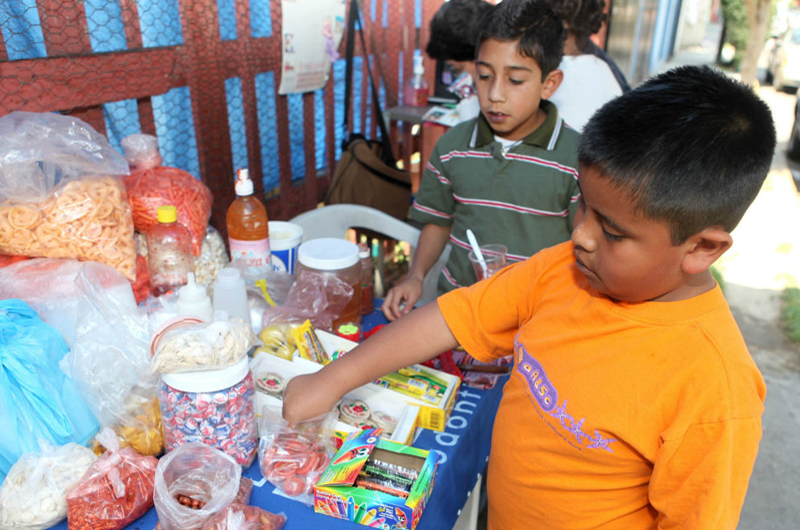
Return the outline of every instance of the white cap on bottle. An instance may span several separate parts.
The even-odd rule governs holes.
[[[235,184],[235,192],[237,196],[245,196],[252,195],[254,190],[253,183],[249,176],[249,171],[246,167],[241,169],[237,170],[237,178]]]
[[[425,71],[424,70],[424,66],[423,61],[424,59],[422,55],[418,55],[414,57],[414,64],[413,71],[414,75],[424,75]]]

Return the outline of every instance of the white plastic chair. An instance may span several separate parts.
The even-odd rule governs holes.
[[[408,242],[412,248],[412,260],[419,238],[420,230],[381,211],[367,206],[348,204],[337,204],[326,206],[305,212],[293,218],[290,222],[300,225],[303,229],[303,241],[324,237],[345,237],[346,232],[351,228],[362,228],[372,230],[397,240]],[[423,285],[423,290],[419,305],[435,299],[437,294],[436,286],[438,277],[448,258],[451,248],[448,243],[439,259],[426,276]]]

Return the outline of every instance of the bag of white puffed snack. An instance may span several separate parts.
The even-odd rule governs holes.
[[[41,453],[26,453],[12,466],[0,489],[0,530],[36,530],[50,528],[66,518],[67,514],[66,495],[78,482],[97,457],[90,449],[72,442],[62,446],[54,446],[41,439],[40,444]]]

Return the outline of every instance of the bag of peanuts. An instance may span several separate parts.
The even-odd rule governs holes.
[[[233,458],[222,452],[200,443],[186,443],[170,452],[160,460],[156,471],[154,501],[160,524],[163,530],[200,530],[209,519],[228,505],[235,499],[240,487],[241,467]]]
[[[97,261],[114,267],[132,281],[135,277],[135,250],[133,240],[133,221],[124,186],[119,176],[130,173],[125,159],[110,146],[106,138],[80,119],[53,113],[32,113],[19,111],[0,118],[0,203],[0,253],[36,257],[71,258],[87,261]]]
[[[109,429],[104,429],[96,438],[108,449],[87,471],[76,486],[67,496],[67,513],[69,530],[121,530],[146,513],[153,505],[154,479],[158,462],[153,456],[142,456],[129,447],[120,450],[116,435]]]
[[[209,520],[202,530],[282,530],[286,520],[285,514],[275,514],[254,506],[248,506],[237,503],[233,503],[227,507]]]
[[[54,526],[67,517],[66,496],[97,458],[91,450],[73,442],[60,446],[54,446],[43,440],[39,440],[40,452],[24,454],[11,468],[0,489],[0,530],[42,530]]]
[[[321,474],[325,471],[335,451],[335,427],[338,415],[334,410],[328,413],[290,427],[283,418],[281,408],[267,404],[263,409],[259,431],[261,437],[258,452],[258,461],[262,475],[280,491],[286,495],[302,502],[308,506],[313,504],[314,493],[313,488]]]

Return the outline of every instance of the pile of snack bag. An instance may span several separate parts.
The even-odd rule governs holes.
[[[209,223],[213,196],[205,183],[182,170],[163,166],[154,136],[134,135],[123,140],[124,156],[111,147],[106,138],[78,118],[52,113],[15,112],[0,118],[0,287],[0,429],[5,433],[0,444],[0,529],[29,530],[50,528],[67,519],[70,529],[123,529],[154,507],[164,530],[280,530],[286,518],[249,505],[253,483],[240,475],[255,459],[258,446],[252,391],[226,397],[215,438],[166,444],[162,422],[174,422],[179,404],[167,409],[159,401],[164,375],[205,370],[224,370],[246,361],[257,340],[250,323],[222,316],[161,335],[158,345],[151,340],[164,322],[176,316],[175,293],[155,297],[148,280],[145,233],[156,223],[156,208],[167,203],[176,206],[179,221],[192,235],[195,281],[207,288],[229,261],[224,241]],[[241,444],[234,441],[236,428],[227,423],[237,414],[252,424]],[[213,405],[222,395],[196,394]],[[291,276],[283,288],[283,299],[292,282]]]

